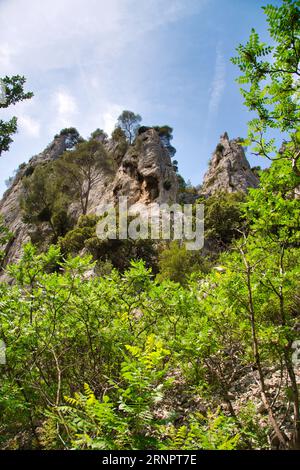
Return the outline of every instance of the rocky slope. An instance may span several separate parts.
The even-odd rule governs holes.
[[[246,192],[249,187],[257,187],[259,183],[259,180],[252,170],[246,157],[243,147],[239,144],[237,140],[229,140],[228,134],[224,133],[221,137],[215,151],[212,156],[209,166],[209,168],[204,177],[202,192],[208,196],[218,192],[235,192],[239,191]]]
[[[13,237],[5,248],[5,264],[8,264],[19,259],[21,252],[22,245],[28,241],[29,241],[28,229],[27,225],[22,222],[22,213],[20,207],[20,199],[22,192],[22,184],[23,178],[31,174],[36,166],[57,159],[68,147],[68,136],[57,136],[49,146],[41,153],[31,158],[27,164],[23,164],[20,166],[16,176],[10,188],[5,192],[1,201],[0,202],[0,213],[3,217],[6,225],[13,235]]]
[[[171,161],[172,154],[169,149],[169,143],[159,136],[158,132],[152,128],[146,128],[136,140],[135,144],[129,147],[126,152],[120,150],[118,143],[109,140],[105,145],[109,153],[113,155],[117,163],[115,172],[109,180],[104,174],[99,176],[97,183],[91,191],[88,209],[88,213],[97,213],[98,209],[105,203],[116,203],[120,196],[127,196],[129,206],[136,207],[139,211],[144,204],[184,202],[190,203],[197,199],[197,195],[193,194],[192,200],[186,200],[186,196],[190,197],[190,194],[178,193],[178,179]],[[23,178],[33,173],[35,167],[59,158],[72,144],[73,135],[64,134],[56,136],[53,141],[43,152],[31,158],[27,164],[21,165],[11,187],[6,191],[0,204],[0,211],[8,228],[13,234],[13,238],[5,248],[6,253],[5,264],[13,263],[20,258],[22,245],[29,240],[29,232],[28,227],[22,220],[22,212],[20,206]],[[246,157],[243,149],[236,140],[229,140],[226,132],[221,138],[213,155],[207,172],[204,178],[202,193],[208,196],[219,191],[225,191],[229,192],[240,191],[246,192],[248,188],[258,186],[259,180],[252,171]],[[79,216],[80,212],[75,203],[69,210]]]
[[[129,147],[124,155],[118,154],[118,164],[113,178],[109,180],[103,175],[99,175],[97,183],[91,191],[88,209],[88,213],[96,213],[98,208],[104,203],[116,203],[119,196],[127,196],[129,205],[149,204],[154,202],[161,203],[171,203],[176,201],[178,189],[177,175],[174,170],[168,150],[164,142],[154,129],[149,129],[137,138],[135,145]],[[60,135],[55,137],[52,143],[42,152],[33,158],[26,164],[21,165],[11,187],[6,191],[0,204],[0,211],[7,226],[14,236],[6,248],[5,265],[20,259],[22,245],[29,240],[28,227],[22,220],[22,212],[20,206],[20,200],[22,193],[22,184],[23,178],[31,174],[36,166],[56,159],[68,149],[71,136],[67,135]],[[106,144],[107,149],[111,154],[118,153],[118,144],[108,140]],[[75,205],[71,208],[73,212],[77,210]]]

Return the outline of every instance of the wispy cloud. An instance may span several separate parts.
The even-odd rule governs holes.
[[[209,99],[208,112],[208,120],[210,121],[217,114],[225,87],[226,82],[225,81],[226,69],[224,57],[222,51],[222,45],[218,43],[216,51],[216,57],[214,73],[212,84],[210,91]]]
[[[3,50],[4,63],[11,66],[12,72],[17,67],[26,72],[32,67],[41,71],[56,69],[60,67],[69,68],[80,63],[102,63],[117,56],[128,48],[129,44],[133,44],[144,34],[176,21],[185,16],[191,15],[201,7],[206,4],[207,0],[174,0],[170,3],[163,0],[98,0],[36,0],[30,0],[30,6],[27,0],[10,0],[0,5],[0,13],[2,21],[0,32],[0,43]]]

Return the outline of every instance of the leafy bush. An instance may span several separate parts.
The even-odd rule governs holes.
[[[206,273],[209,269],[209,264],[201,252],[187,251],[184,245],[181,246],[177,241],[172,241],[169,246],[160,252],[158,261],[159,273],[156,278],[160,281],[167,279],[183,284],[183,285],[187,283],[189,276],[193,273],[199,272]]]
[[[209,410],[206,417],[198,413],[191,417],[187,425],[183,425],[179,429],[172,425],[169,430],[169,440],[166,449],[185,450],[195,449],[196,450],[232,450],[237,449],[241,440],[241,436],[237,428],[235,420],[226,416],[218,411],[213,413]]]
[[[164,389],[166,389],[170,381],[166,380],[167,365],[163,361],[170,352],[164,348],[161,341],[151,335],[147,337],[143,350],[139,346],[125,345],[127,352],[121,365],[120,378],[120,384],[111,380],[110,393],[104,393],[101,400],[97,399],[88,385],[84,386],[85,394],[76,393],[74,398],[64,397],[69,406],[61,406],[50,413],[46,423],[45,434],[49,443],[49,419],[55,420],[59,426],[59,432],[66,447],[77,449],[141,449],[159,447],[159,435],[156,430],[155,406],[161,401]]]
[[[242,439],[235,420],[217,412],[213,413],[209,411],[206,416],[197,413],[189,418],[187,424],[176,428],[172,423],[172,414],[165,420],[157,419],[155,411],[164,397],[165,392],[172,383],[172,379],[166,377],[168,366],[167,358],[171,351],[164,348],[161,341],[150,335],[147,339],[143,349],[136,346],[126,345],[127,352],[121,365],[121,385],[112,381],[110,391],[98,399],[87,384],[84,385],[84,394],[76,392],[73,398],[65,397],[67,405],[61,406],[47,413],[47,419],[43,427],[44,442],[51,448],[51,444],[57,447],[58,433],[65,448],[80,449],[117,450],[132,449],[169,449],[184,450],[188,449],[223,450],[229,450],[236,449]],[[49,429],[57,429],[56,433],[49,433]]]
[[[156,272],[156,248],[154,244],[151,240],[133,240],[107,239],[103,240],[98,238],[96,234],[96,227],[99,217],[89,213],[89,215],[81,216],[76,226],[63,237],[60,238],[58,242],[63,252],[62,253],[75,255],[80,253],[84,249],[93,256],[93,260],[97,260],[103,263],[108,262],[117,269],[122,272],[130,266],[131,260],[143,259],[148,267],[152,268]]]
[[[203,201],[205,213],[205,231],[206,239],[212,241],[221,248],[225,248],[235,239],[241,236],[240,230],[242,230],[245,225],[243,217],[243,208],[242,203],[245,199],[245,195],[241,193],[224,193],[220,192],[211,196]]]
[[[59,244],[63,252],[67,254],[71,254],[75,255],[79,253],[86,245],[91,238],[95,237],[96,231],[96,225],[99,218],[94,215],[82,215],[79,219],[75,227],[64,236],[59,239]]]

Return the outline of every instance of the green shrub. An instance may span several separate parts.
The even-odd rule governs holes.
[[[97,399],[88,385],[84,385],[84,394],[76,393],[73,398],[64,397],[68,405],[53,409],[44,425],[44,434],[48,447],[51,447],[49,428],[55,429],[49,423],[54,420],[59,426],[58,430],[66,448],[79,449],[98,449],[102,450],[121,449],[143,449],[159,447],[159,434],[157,428],[155,413],[155,408],[162,399],[164,391],[171,382],[166,379],[167,367],[166,359],[170,351],[164,348],[161,341],[150,335],[146,340],[144,348],[131,345],[125,345],[126,351],[121,367],[121,374],[119,383],[111,381],[110,392],[102,394],[101,399]],[[56,436],[53,444],[57,444]]]
[[[236,421],[232,418],[226,416],[218,411],[214,412],[208,411],[207,416],[197,413],[190,417],[187,424],[177,428],[175,426],[171,426],[168,431],[169,431],[168,442],[165,448],[167,449],[182,450],[188,450],[192,449],[199,450],[233,450],[237,449],[241,440],[241,435],[237,428]]]
[[[189,277],[192,273],[200,272],[205,273],[209,271],[209,263],[202,254],[201,252],[195,251],[190,251],[186,250],[185,246],[176,241],[172,241],[169,246],[161,251],[159,255],[158,264],[159,272],[156,278],[160,281],[168,279],[181,284],[186,284]]]
[[[20,202],[23,214],[23,222],[30,224],[33,228],[32,232],[34,237],[38,242],[45,243],[43,239],[38,240],[38,234],[43,232],[40,229],[42,225],[47,226],[51,232],[51,236],[49,242],[56,242],[59,236],[63,236],[73,225],[73,221],[67,210],[68,205],[70,198],[67,191],[62,189],[63,182],[61,175],[57,174],[54,164],[52,162],[36,167],[30,174],[23,179],[23,190]]]
[[[213,195],[203,201],[205,213],[205,234],[206,240],[210,240],[220,247],[226,248],[234,239],[241,237],[239,230],[242,230],[245,225],[243,214],[242,203],[245,199],[245,195],[242,193],[227,193],[221,192]]]

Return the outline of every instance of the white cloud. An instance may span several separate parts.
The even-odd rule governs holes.
[[[106,133],[110,135],[113,130],[114,130],[117,119],[121,113],[123,109],[123,107],[115,104],[111,105],[110,105],[108,109],[104,112],[103,117],[103,128]]]
[[[210,120],[218,111],[219,107],[225,87],[226,82],[225,81],[226,68],[225,63],[224,57],[222,51],[220,43],[217,47],[214,74],[212,85],[210,90],[208,111]]]
[[[76,100],[74,96],[67,90],[60,90],[55,92],[52,100],[55,114],[55,118],[51,125],[51,130],[56,131],[62,127],[68,127],[74,125],[74,119],[78,113],[78,108]]]
[[[63,118],[68,118],[69,115],[73,116],[77,111],[77,105],[75,99],[69,92],[63,91],[58,91],[55,96],[55,100],[57,104],[58,110],[59,115]]]
[[[27,115],[19,115],[18,118],[18,124],[23,131],[30,137],[36,138],[39,137],[40,133],[40,124],[38,121],[31,117]]]

